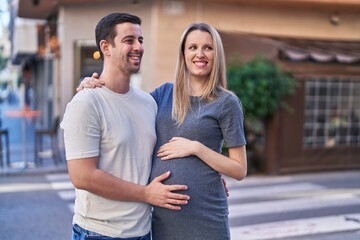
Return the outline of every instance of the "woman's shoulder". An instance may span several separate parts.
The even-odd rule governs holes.
[[[158,87],[152,92],[151,93],[152,96],[162,96],[169,93],[172,93],[173,87],[173,83],[167,82],[165,83],[164,83]]]
[[[218,99],[222,102],[240,102],[240,101],[237,95],[235,95],[232,91],[224,89],[220,89],[218,93],[219,98]]]
[[[174,85],[172,85],[174,84],[170,82],[166,82],[164,83],[157,88],[157,89],[166,90],[172,90]]]

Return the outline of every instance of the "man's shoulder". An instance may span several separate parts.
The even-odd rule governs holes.
[[[140,88],[136,86],[131,85],[132,91],[136,92],[137,94],[146,95],[147,94],[148,96],[148,93]]]
[[[132,87],[133,95],[135,95],[137,99],[151,103],[155,103],[154,99],[151,96],[148,92],[146,92],[143,90],[137,87]]]
[[[99,89],[95,88],[97,89],[84,89],[75,94],[72,99],[69,103],[68,105],[75,105],[90,106],[96,104],[98,101],[99,92],[100,88]]]
[[[149,93],[148,93],[140,88],[134,86],[130,87],[132,88],[132,90],[136,95],[147,98],[148,96],[149,98]]]
[[[73,124],[74,119],[80,119],[87,118],[91,115],[95,114],[94,107],[97,104],[94,104],[96,101],[93,95],[96,91],[90,91],[87,89],[83,89],[74,95],[72,99],[66,106],[66,108],[61,126],[63,128],[71,126]]]
[[[84,89],[75,94],[74,99],[76,98],[77,99],[95,99],[93,98],[102,94],[101,92],[107,92],[102,88],[84,88]]]

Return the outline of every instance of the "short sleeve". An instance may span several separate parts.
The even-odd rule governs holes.
[[[60,126],[63,131],[64,135],[64,139],[66,152],[66,159],[77,159],[90,157],[94,157],[99,155],[99,148],[101,133],[100,122],[98,114],[93,103],[90,101],[83,99],[77,99],[75,95],[75,98],[67,105],[65,113],[62,121]]]
[[[223,104],[222,108],[220,112],[219,121],[220,126],[224,139],[224,143],[226,147],[232,147],[246,145],[246,141],[244,131],[244,117],[240,101],[236,95],[229,94],[226,98]]]
[[[164,93],[166,93],[172,90],[173,84],[171,83],[164,83],[164,84],[157,88],[149,94],[153,97],[157,104],[158,106],[163,97]]]
[[[155,91],[150,92],[150,94],[154,99],[157,103],[159,101],[157,101],[159,98],[159,93],[158,88],[154,90]]]

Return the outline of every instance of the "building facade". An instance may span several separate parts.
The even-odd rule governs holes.
[[[293,73],[300,83],[297,93],[286,100],[293,107],[294,114],[281,110],[271,119],[265,142],[264,161],[260,163],[262,170],[268,173],[275,173],[360,167],[360,161],[356,157],[360,148],[359,126],[360,108],[360,13],[360,1],[354,0],[219,0],[63,0],[33,1],[19,0],[17,17],[46,20],[45,24],[37,25],[39,48],[34,57],[25,61],[35,61],[39,74],[36,89],[38,106],[48,112],[48,118],[63,114],[66,105],[71,99],[80,80],[94,71],[101,71],[101,64],[91,56],[95,50],[94,29],[100,18],[112,12],[129,12],[142,18],[145,53],[140,72],[133,77],[132,82],[148,92],[165,82],[173,81],[178,46],[182,32],[190,22],[206,22],[212,25],[219,31],[224,43],[227,61],[246,61],[260,54],[277,63]],[[15,56],[21,57],[21,53],[14,53]],[[40,104],[44,99],[47,105]],[[44,90],[44,82],[48,89]]]

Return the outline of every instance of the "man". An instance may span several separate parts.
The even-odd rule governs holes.
[[[82,236],[92,236],[92,239],[102,239],[108,237],[119,239],[150,239],[150,225],[151,221],[150,204],[180,211],[180,205],[186,204],[190,196],[173,193],[178,190],[187,190],[185,185],[165,185],[160,183],[170,176],[169,172],[162,174],[146,186],[150,174],[152,153],[156,141],[155,126],[155,119],[157,108],[155,101],[149,94],[130,86],[130,78],[131,74],[138,72],[144,50],[142,45],[143,39],[140,26],[141,21],[138,17],[124,13],[113,13],[101,19],[96,27],[96,42],[103,60],[103,70],[99,78],[106,83],[106,87],[91,89],[86,89],[77,93],[67,106],[61,126],[64,132],[66,154],[70,178],[76,189],[75,212],[73,220],[73,239],[83,239]]]

